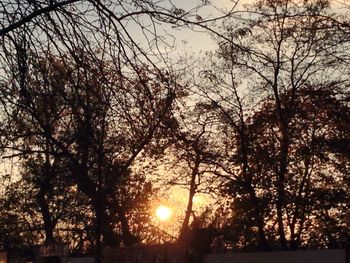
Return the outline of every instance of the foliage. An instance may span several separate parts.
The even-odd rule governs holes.
[[[7,248],[17,249],[32,244],[70,243],[73,255],[94,251],[98,263],[102,246],[128,246],[141,243],[153,244],[166,239],[154,223],[151,213],[152,203],[160,190],[151,176],[156,170],[168,169],[161,174],[165,189],[178,184],[189,191],[186,209],[180,224],[179,242],[189,239],[190,246],[199,251],[232,249],[243,250],[257,250],[340,247],[341,241],[349,238],[349,162],[350,158],[349,61],[349,24],[345,17],[335,14],[332,2],[315,0],[259,0],[232,16],[233,9],[223,16],[222,26],[214,28],[208,24],[218,19],[204,19],[198,9],[208,4],[206,0],[190,11],[159,1],[89,1],[72,0],[62,1],[11,1],[2,4],[0,38],[0,144],[1,156],[18,162],[18,174],[12,174],[7,186],[2,188],[0,202],[0,233]],[[176,27],[195,27],[209,30],[219,46],[216,52],[208,52],[199,64],[170,66],[167,52],[173,45],[158,31],[160,23]],[[214,195],[217,199],[215,209],[208,209],[199,215],[193,212],[193,199],[198,192]],[[205,246],[196,248],[195,239],[203,239]],[[138,41],[134,28],[138,30],[146,41]]]

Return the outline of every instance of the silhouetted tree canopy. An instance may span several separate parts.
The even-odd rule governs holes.
[[[73,254],[93,253],[98,263],[102,247],[120,247],[138,244],[154,244],[173,235],[186,249],[201,252],[235,250],[291,250],[303,248],[338,248],[349,238],[349,169],[350,165],[349,57],[349,22],[336,3],[324,0],[260,0],[244,6],[234,1],[226,12],[214,17],[202,15],[201,10],[210,7],[210,2],[201,1],[190,10],[179,9],[170,1],[95,1],[65,0],[40,1],[4,0],[0,6],[0,151],[4,162],[13,162],[14,171],[1,175],[0,206],[0,234],[6,248],[17,250],[36,244],[48,245],[69,243]],[[188,190],[185,207],[178,207],[178,233],[164,233],[154,218],[152,209],[159,195],[171,186],[180,186]],[[202,54],[185,54],[177,61],[168,54],[175,48],[173,31],[185,28],[205,30],[216,42],[216,50]],[[211,195],[211,202],[205,210],[195,211],[194,198],[198,193]],[[202,239],[204,246],[196,244]]]

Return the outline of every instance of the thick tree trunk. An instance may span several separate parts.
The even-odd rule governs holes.
[[[288,133],[288,125],[283,122],[281,126],[282,132],[282,136],[280,148],[280,154],[279,167],[277,175],[277,195],[278,193],[276,205],[277,214],[278,232],[280,240],[280,245],[282,250],[288,250],[287,240],[286,240],[284,228],[283,212],[285,199],[285,176],[287,172],[288,162],[288,152],[289,148]]]
[[[96,231],[102,235],[104,243],[106,245],[114,247],[119,245],[119,241],[111,225],[110,218],[107,213],[107,210],[105,206],[103,201],[99,198],[94,198],[93,204],[94,212],[95,210],[96,222]]]
[[[107,213],[107,210],[104,204],[105,204],[104,198],[100,196],[96,193],[93,199],[92,203],[95,214],[95,230],[96,246],[95,263],[101,263],[102,253],[102,237],[103,239],[103,244],[108,246],[115,247],[119,245],[119,241],[111,225],[110,219]]]
[[[46,198],[45,197],[45,193],[42,188],[40,189],[37,195],[37,199],[40,209],[41,214],[44,222],[45,240],[45,242],[44,240],[45,245],[51,245],[55,243],[54,232],[55,225],[54,225]]]
[[[254,212],[257,218],[258,233],[259,241],[259,246],[262,251],[270,251],[270,246],[268,242],[264,228],[264,215],[262,206],[259,199],[256,195],[254,188],[252,185],[252,176],[249,174],[248,169],[249,164],[248,163],[248,153],[246,135],[244,122],[242,117],[242,127],[240,133],[241,144],[242,164],[242,173],[245,183],[246,188],[248,192],[253,203]]]
[[[56,241],[54,237],[54,232],[55,224],[52,217],[52,213],[50,211],[49,205],[48,194],[52,194],[53,188],[51,181],[53,180],[53,176],[52,169],[50,162],[50,158],[49,154],[50,148],[49,140],[46,138],[45,149],[46,150],[45,157],[45,161],[44,166],[42,171],[43,175],[40,181],[39,186],[39,190],[37,194],[37,199],[40,209],[44,223],[45,239],[45,245],[50,245],[55,244]]]
[[[96,198],[93,205],[95,213],[95,237],[96,243],[95,254],[95,258],[94,262],[96,263],[100,263],[102,259],[102,217],[102,206],[100,198]]]

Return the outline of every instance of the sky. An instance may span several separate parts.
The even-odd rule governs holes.
[[[177,52],[183,52],[184,50],[189,51],[203,51],[212,50],[215,46],[215,42],[211,38],[209,34],[199,29],[195,32],[190,29],[182,29],[176,36],[176,44]],[[230,0],[211,0],[210,2],[212,6],[213,6],[219,10],[227,11],[231,9],[235,4],[235,3]],[[190,0],[176,0],[172,2],[179,7],[188,10],[195,7],[198,1]],[[200,13],[203,18],[208,17],[214,17],[220,15],[220,13],[212,7],[206,7],[201,9]]]
[[[184,51],[189,52],[195,52],[212,50],[216,48],[215,42],[211,39],[210,35],[202,30],[202,32],[195,32],[190,29],[182,28],[177,31],[173,29],[174,37],[176,38],[175,43],[175,54],[183,53]],[[232,9],[237,1],[239,2],[234,10],[242,10],[244,5],[251,4],[257,1],[255,0],[209,0],[211,5],[212,6],[205,7],[201,9],[200,13],[203,17],[215,17],[221,14],[216,10],[221,10],[227,12]],[[179,8],[182,8],[186,10],[190,10],[200,3],[200,0],[173,0],[172,3]],[[350,7],[350,0],[330,0],[333,10],[337,10],[338,12],[344,10],[344,6]]]
[[[216,45],[209,34],[204,30],[198,27],[193,28],[194,30],[184,27],[175,28],[171,25],[167,24],[157,25],[157,34],[164,36],[171,47],[164,45],[159,47],[162,52],[170,52],[170,58],[175,58],[184,53],[184,52],[191,53],[196,53],[202,51],[206,51],[215,49]],[[235,6],[235,2],[228,0],[211,0],[209,5],[201,8],[198,14],[204,19],[217,17],[230,10]],[[164,3],[171,3],[178,8],[188,11],[192,10],[200,4],[201,0],[165,0]],[[129,21],[128,28],[129,32],[138,43],[142,45],[147,45],[144,36],[144,32],[140,31],[139,26]],[[150,26],[150,22],[145,16],[142,21],[144,25],[149,24]],[[240,0],[241,5],[247,2],[247,0],[241,1]],[[148,39],[152,38],[151,34]],[[154,50],[156,54],[158,51]]]
[[[183,28],[175,29],[170,26],[165,26],[162,28],[163,32],[174,36],[174,49],[172,53],[174,58],[185,52],[192,53],[198,53],[201,51],[206,51],[215,49],[216,45],[207,32],[192,31],[191,29],[185,29]],[[210,3],[218,9],[210,7],[206,7],[202,9],[200,15],[204,18],[209,17],[213,17],[221,14],[216,10],[230,10],[235,4],[235,2],[228,0],[211,0]],[[200,2],[197,0],[172,0],[172,3],[179,8],[189,10],[195,7]],[[184,211],[187,200],[187,193],[183,190],[176,189],[171,195],[176,195],[181,197],[174,200],[169,200],[170,203],[174,203],[178,202],[182,204],[183,208],[181,209]],[[200,197],[195,204],[195,208],[201,210],[206,205]],[[241,0],[240,5],[236,7],[240,9],[243,4],[251,3],[255,0]],[[9,173],[8,168],[9,170],[10,165],[2,164],[3,166],[1,170],[5,173]],[[345,2],[350,4],[350,0],[345,0],[341,1],[334,1],[337,2]],[[171,196],[170,199],[174,199],[174,196]]]
[[[203,52],[216,49],[216,44],[207,32],[195,32],[190,29],[181,28],[177,30],[167,31],[169,34],[173,34],[175,38],[175,48],[170,58],[175,58],[186,52],[189,54],[198,54],[202,51]],[[168,200],[164,200],[163,203],[170,206],[174,211],[170,222],[178,221],[179,222],[183,216],[188,200],[188,191],[177,188],[171,189],[168,193]],[[200,195],[198,199],[196,199],[201,201],[194,204],[194,209],[197,210],[197,214],[203,211],[204,207],[211,203],[210,197]],[[173,0],[173,4],[186,10],[193,8],[198,3],[197,1],[183,0]],[[212,0],[211,3],[218,8],[229,10],[234,6],[234,2],[227,0]],[[341,11],[344,3],[350,3],[350,0],[344,0],[340,1],[332,0],[333,7]],[[214,16],[218,13],[212,8],[203,8],[202,13],[210,16]],[[239,5],[237,6],[236,10],[242,10],[242,5],[247,4],[251,4],[257,0],[241,0]],[[169,228],[169,225],[164,225],[168,228]],[[177,206],[177,210],[173,208]]]

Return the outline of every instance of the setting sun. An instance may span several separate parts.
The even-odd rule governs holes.
[[[162,205],[160,205],[156,210],[156,215],[159,220],[164,221],[168,220],[171,217],[172,213],[171,209],[169,207]]]

